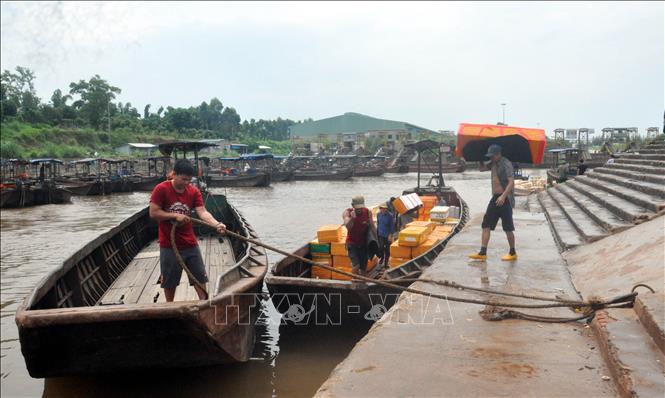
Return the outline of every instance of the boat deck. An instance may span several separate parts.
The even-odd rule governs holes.
[[[165,302],[163,291],[159,283],[160,274],[159,249],[159,242],[155,240],[141,250],[118,277],[99,301],[98,305],[140,304],[159,303]],[[216,237],[199,237],[199,244],[208,276],[207,290],[211,291],[218,276],[232,267],[236,262],[233,250],[229,239]],[[188,278],[183,270],[179,286],[176,290],[174,301],[182,301],[199,300],[195,289],[189,285]]]

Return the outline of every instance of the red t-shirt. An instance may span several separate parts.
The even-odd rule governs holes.
[[[364,246],[366,243],[367,233],[367,229],[370,225],[369,220],[369,210],[366,208],[361,208],[361,215],[356,215],[353,222],[353,226],[348,232],[347,236],[346,243],[359,246]],[[348,211],[355,212],[355,209],[350,208],[346,210]]]
[[[178,193],[173,186],[171,181],[164,181],[157,185],[153,190],[150,201],[158,205],[166,212],[183,214],[189,216],[191,216],[193,210],[197,207],[204,206],[201,192],[195,186],[188,184],[183,193]],[[176,230],[176,244],[179,249],[187,249],[198,245],[192,222],[187,224],[179,226]],[[172,247],[170,237],[171,229],[173,225],[171,221],[160,221],[158,227],[160,247],[167,248]]]

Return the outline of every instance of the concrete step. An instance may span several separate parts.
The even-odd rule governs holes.
[[[555,202],[547,191],[543,191],[538,194],[538,199],[543,209],[548,220],[554,236],[561,251],[564,251],[580,245],[584,243],[584,239],[577,231],[570,221],[556,202]]]
[[[649,159],[639,158],[641,159],[635,158],[620,158],[615,159],[614,163],[621,164],[631,164],[649,166],[657,167],[661,168],[665,168],[665,160]]]
[[[665,150],[664,148],[656,147],[644,147],[646,148],[638,149],[639,153],[652,154],[665,154]]]
[[[657,287],[653,287],[656,289],[656,293],[646,292],[640,288],[638,297],[636,299],[634,309],[640,321],[654,341],[662,353],[665,354],[665,294],[660,290],[659,292]]]
[[[579,234],[583,237],[586,242],[592,242],[601,239],[610,233],[607,231],[588,215],[574,202],[568,197],[558,190],[554,188],[549,188],[548,192],[554,201],[558,204],[562,211]]]
[[[575,177],[575,179],[585,184],[604,190],[609,193],[624,199],[644,208],[652,211],[657,212],[665,208],[665,200],[660,197],[648,194],[603,180],[599,180],[589,176],[584,175]]]
[[[593,219],[606,230],[615,233],[629,228],[633,226],[633,224],[626,221],[602,205],[591,198],[572,188],[566,183],[558,184],[554,187],[560,191],[569,198],[589,216]]]
[[[638,159],[653,160],[665,160],[665,154],[651,154],[631,153],[627,153],[625,154],[617,154],[618,158]]]
[[[617,168],[599,167],[593,169],[593,171],[606,174],[611,174],[619,176],[636,180],[645,181],[658,184],[665,185],[665,176],[661,176],[652,174],[647,174],[638,172],[631,170],[625,170]]]
[[[638,180],[637,179],[615,176],[608,174],[600,173],[593,171],[586,173],[588,177],[602,180],[631,189],[653,196],[656,196],[661,198],[665,198],[665,184],[660,184]]]
[[[665,175],[663,168],[643,165],[630,164],[622,163],[617,163],[615,159],[615,163],[606,164],[602,167],[617,169],[636,171],[642,173],[647,174],[651,174],[659,176]]]
[[[566,182],[567,186],[574,189],[592,199],[612,212],[619,217],[629,222],[634,223],[639,220],[647,219],[654,215],[654,213],[629,201],[592,186],[581,183],[578,178]]]
[[[665,358],[639,321],[633,309],[613,309],[608,312],[601,311],[593,321],[592,326],[604,358],[621,396],[626,397],[665,397],[665,380],[663,366]]]

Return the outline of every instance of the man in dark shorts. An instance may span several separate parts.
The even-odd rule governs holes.
[[[364,196],[357,196],[352,199],[352,207],[345,210],[343,214],[343,221],[348,231],[346,243],[348,254],[352,264],[352,273],[365,276],[368,259],[367,236],[368,228],[372,228],[376,233],[376,228],[370,211],[365,207]]]
[[[175,256],[170,239],[170,233],[174,222],[178,225],[175,236],[176,245],[188,268],[200,284],[205,284],[208,280],[203,261],[191,220],[192,210],[195,210],[201,220],[217,227],[217,232],[224,233],[226,225],[217,221],[204,207],[201,191],[190,183],[195,173],[193,166],[187,159],[180,159],[175,164],[173,171],[173,178],[157,185],[154,189],[151,196],[149,213],[151,218],[159,222],[158,231],[160,247],[160,254],[161,286],[164,290],[166,302],[172,302],[183,271]],[[190,283],[195,289],[201,301],[207,299],[207,293],[190,279]]]
[[[490,160],[488,169],[482,162],[479,170],[484,171],[491,170],[492,197],[489,203],[482,222],[482,230],[481,247],[479,252],[469,255],[469,258],[483,261],[487,259],[487,247],[490,237],[490,232],[495,229],[499,219],[501,219],[502,227],[505,233],[510,247],[509,253],[501,258],[504,261],[515,261],[517,257],[515,246],[513,215],[514,200],[513,191],[514,186],[513,167],[510,161],[502,156],[500,145],[491,145],[486,155]]]

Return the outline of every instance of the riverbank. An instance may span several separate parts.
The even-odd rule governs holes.
[[[486,321],[479,316],[483,306],[429,299],[425,306],[420,298],[404,293],[399,300],[355,347],[317,392],[317,396],[592,396],[616,396],[615,386],[604,379],[609,374],[590,329],[581,324],[548,324],[520,320]],[[543,214],[515,208],[515,219],[519,260],[513,263],[499,261],[507,246],[502,231],[493,234],[487,263],[467,261],[467,255],[478,249],[482,216],[476,206],[475,215],[465,229],[450,243],[440,258],[423,274],[423,278],[454,281],[464,284],[509,292],[578,299],[578,295]],[[418,282],[412,287],[438,293],[464,297],[484,297]],[[524,312],[550,316],[575,316],[569,309],[553,310],[528,310]],[[407,357],[409,366],[404,366]]]

